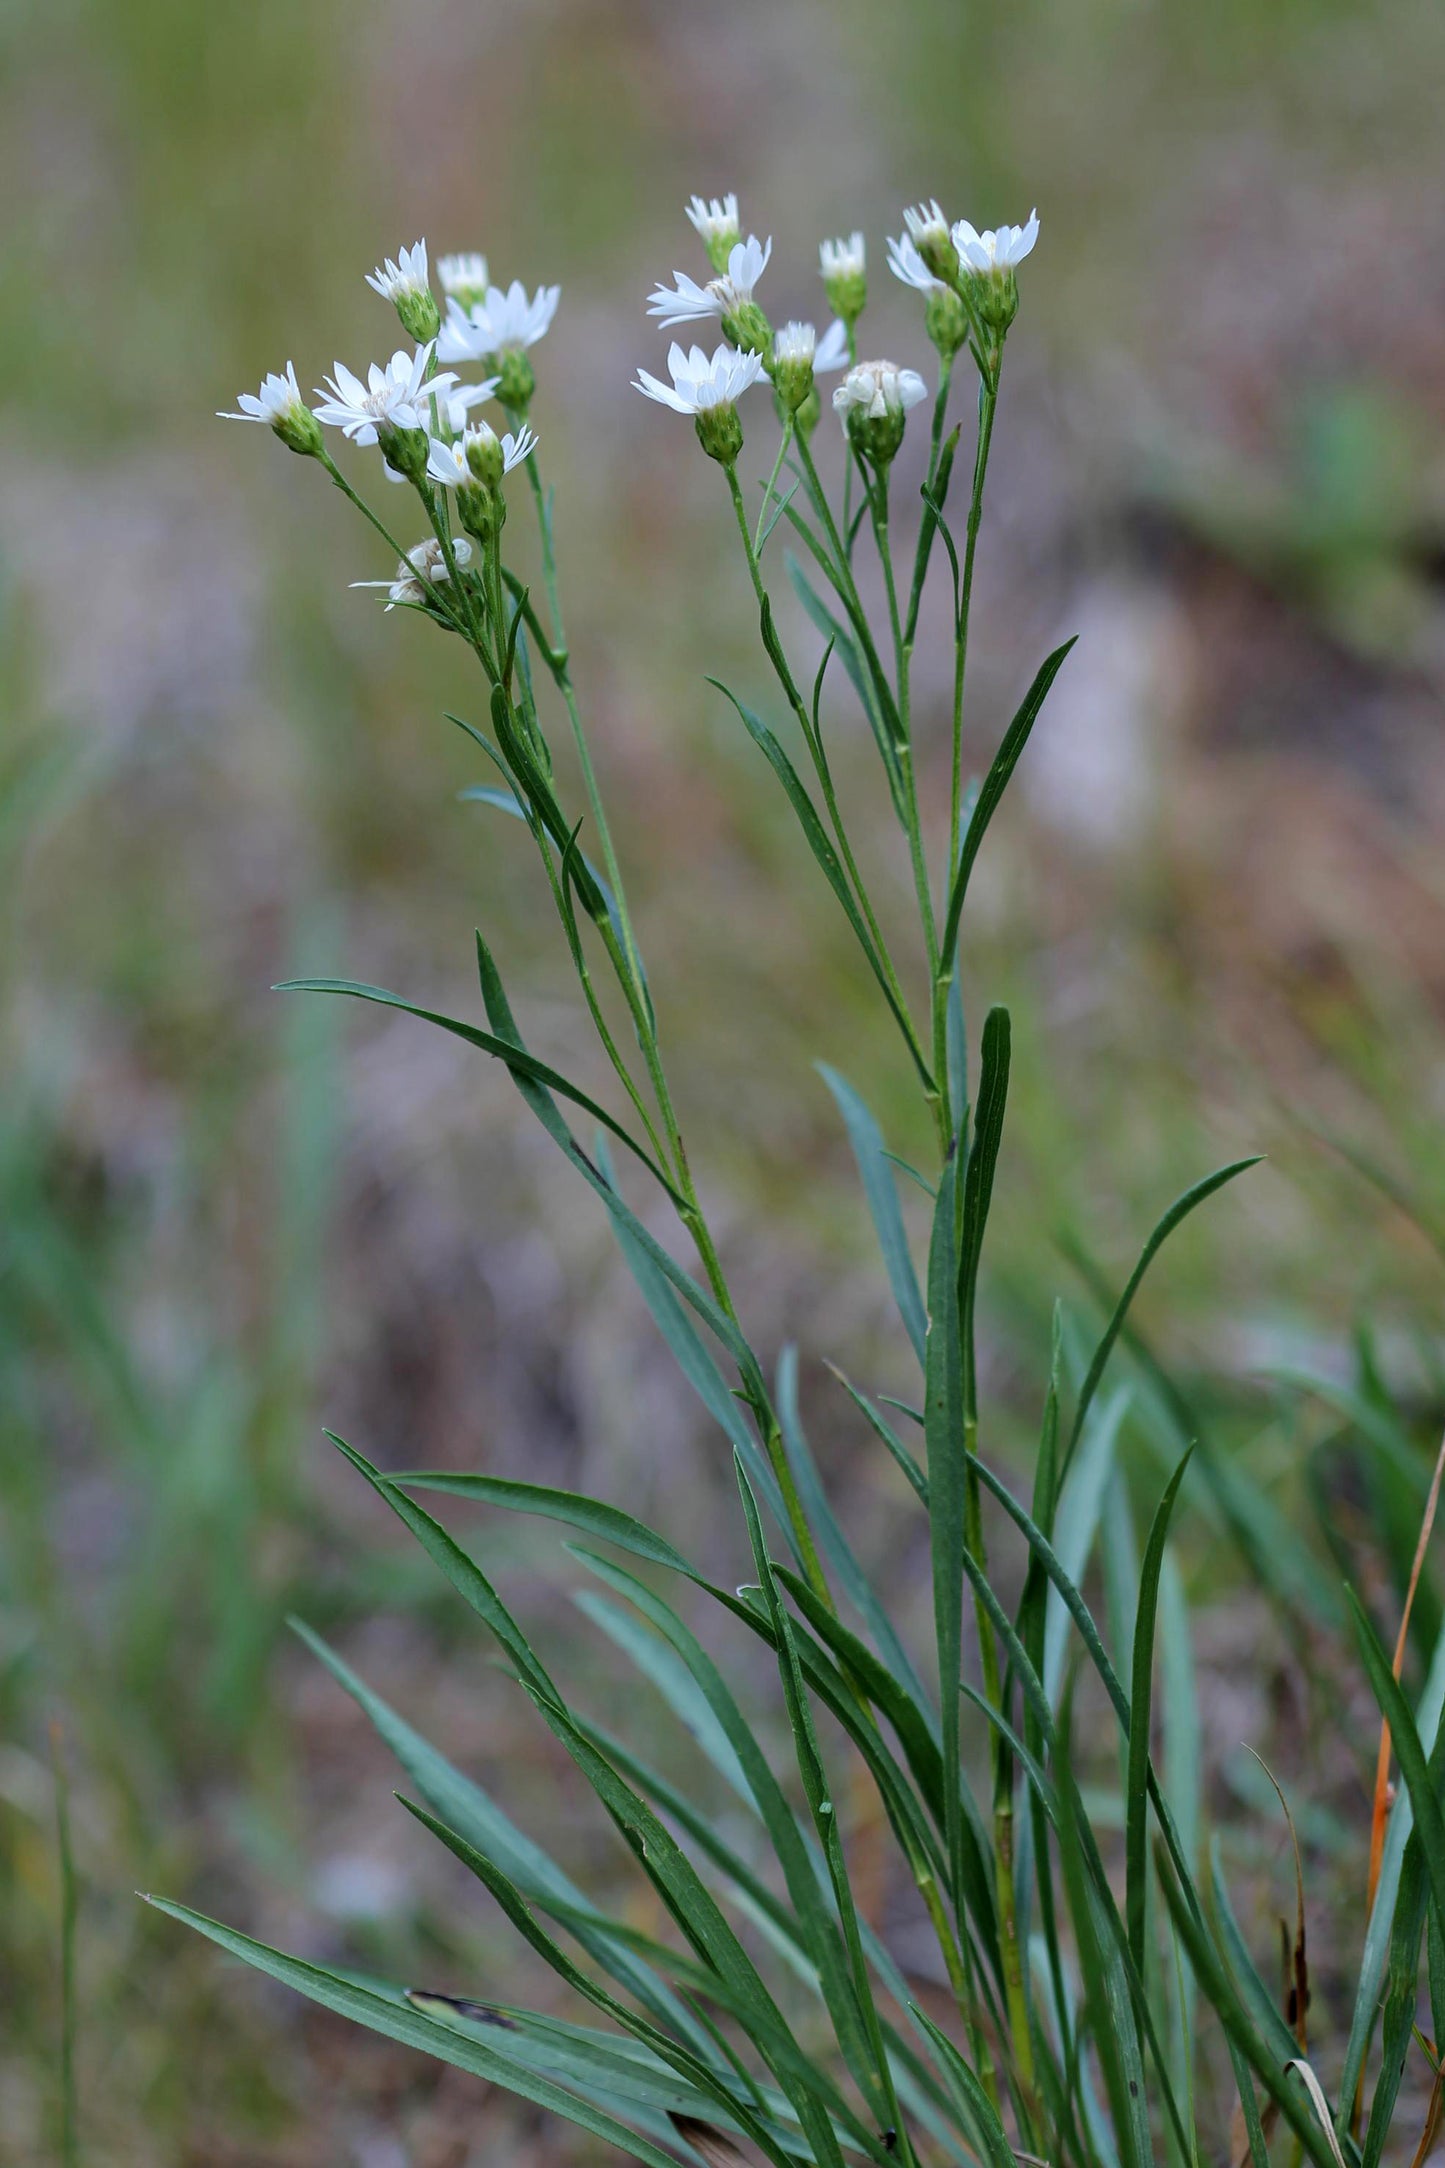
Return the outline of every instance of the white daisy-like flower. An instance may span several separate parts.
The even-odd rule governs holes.
[[[484,298],[464,308],[454,296],[449,301],[448,315],[438,340],[438,356],[445,361],[476,360],[505,352],[528,349],[545,335],[553,320],[560,297],[560,286],[540,287],[530,299],[521,281],[513,281],[507,290],[488,285]]]
[[[239,412],[219,412],[218,417],[261,423],[274,429],[296,417],[308,413],[297,382],[293,363],[288,361],[284,374],[268,373],[262,382],[258,394],[242,393],[238,395]]]
[[[901,282],[925,294],[930,294],[941,287],[942,282],[936,279],[924,261],[910,235],[906,232],[901,238],[888,240],[888,256],[890,269]]]
[[[501,382],[501,378],[493,376],[477,384],[459,386],[442,400],[442,411],[452,435],[459,435],[466,426],[468,414],[473,407],[495,396]]]
[[[937,200],[930,201],[906,208],[903,215],[908,235],[920,252],[926,256],[929,246],[942,242],[946,245],[950,237],[949,223]]]
[[[396,261],[388,258],[367,277],[367,283],[383,298],[396,303],[407,296],[429,292],[428,258],[427,245],[424,239],[410,248],[402,248]]]
[[[740,238],[738,198],[735,193],[730,192],[721,198],[705,199],[697,194],[692,197],[686,211],[686,215],[711,257],[714,250],[725,242],[729,248]]]
[[[846,422],[851,411],[856,410],[873,420],[902,415],[927,397],[927,388],[923,379],[915,370],[899,367],[887,359],[860,363],[851,369],[843,383],[833,391],[833,404]]]
[[[710,357],[696,344],[687,352],[674,341],[667,357],[672,382],[670,386],[640,368],[633,385],[649,397],[681,414],[694,416],[720,406],[732,404],[762,374],[762,357],[755,353],[741,353],[721,343]]]
[[[866,271],[866,244],[864,232],[856,229],[849,237],[825,240],[819,246],[819,261],[821,276],[825,282],[837,279],[862,277]]]
[[[736,243],[729,254],[726,274],[702,286],[685,273],[674,271],[674,288],[658,285],[648,299],[648,314],[664,325],[734,314],[739,307],[752,301],[754,289],[770,259],[772,244],[771,236],[764,244],[755,235]]]
[[[792,320],[775,331],[773,346],[773,365],[810,364],[815,373],[830,373],[846,365],[849,355],[847,326],[840,320],[835,320],[820,340],[812,323]]]
[[[489,425],[484,423],[468,427],[463,435],[451,444],[432,438],[427,466],[427,475],[446,486],[456,488],[475,487],[480,478],[472,462],[473,451],[480,453],[484,466],[500,454],[499,479],[532,453],[538,441],[536,435],[525,422],[516,434],[509,432],[499,438]]]
[[[1039,219],[1035,208],[1026,224],[979,232],[966,220],[960,220],[952,227],[952,238],[961,266],[974,273],[985,274],[1014,269],[1034,248],[1039,232]]]
[[[433,342],[428,342],[411,355],[399,349],[385,367],[371,363],[366,384],[338,361],[333,374],[317,391],[327,395],[316,411],[318,420],[340,428],[347,438],[363,447],[376,443],[379,430],[425,429],[432,396],[444,399],[458,380],[452,371],[426,379],[433,352]]]
[[[477,252],[444,254],[437,262],[438,278],[444,293],[469,301],[484,297],[489,284],[489,271],[486,256]]]
[[[354,589],[386,589],[388,593],[387,610],[403,605],[419,605],[426,601],[426,585],[435,586],[446,583],[451,575],[439,540],[434,535],[415,545],[398,565],[394,579],[350,582]],[[451,548],[458,570],[472,562],[473,547],[464,535],[452,537]]]

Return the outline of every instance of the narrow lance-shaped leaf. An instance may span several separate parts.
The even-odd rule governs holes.
[[[946,975],[951,970],[969,878],[983,838],[1026,744],[1049,689],[1075,641],[1071,638],[1046,658],[1003,737],[998,752],[980,788],[953,877],[940,946],[940,972]]]
[[[817,1066],[843,1117],[857,1164],[896,1304],[918,1359],[923,1364],[927,1319],[905,1231],[893,1173],[885,1156],[882,1136],[875,1118],[853,1086],[832,1067],[821,1063]]]
[[[1077,1444],[1086,1416],[1134,1297],[1152,1260],[1172,1232],[1201,1203],[1241,1173],[1260,1163],[1262,1155],[1253,1155],[1225,1165],[1191,1187],[1171,1204],[1151,1233],[1117,1303],[1092,1358],[1080,1394],[1064,1458],[1065,1467]]]
[[[1134,1631],[1133,1668],[1126,1787],[1126,1915],[1131,1954],[1142,1976],[1146,1957],[1147,1834],[1148,1780],[1156,1611],[1170,1517],[1192,1453],[1186,1452],[1169,1482],[1155,1514],[1143,1562]]]

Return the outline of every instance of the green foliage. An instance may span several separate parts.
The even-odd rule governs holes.
[[[610,2029],[372,1981],[287,1956],[163,1899],[162,1908],[313,2001],[548,2107],[640,2161],[671,2161],[680,2142],[707,2161],[1059,2163],[1086,2168],[1186,2168],[1212,2150],[1232,2083],[1251,2159],[1262,2165],[1277,2121],[1318,2168],[1342,2168],[1383,1975],[1386,2008],[1360,2168],[1375,2168],[1394,2118],[1429,1919],[1438,1993],[1445,1871],[1438,1698],[1416,1718],[1365,1613],[1350,1596],[1369,1681],[1396,1742],[1406,1789],[1390,1830],[1342,2089],[1331,2123],[1307,2045],[1303,1926],[1288,2015],[1276,2009],[1234,1917],[1218,1859],[1202,1864],[1200,1733],[1187,1605],[1171,1537],[1186,1503],[1207,1503],[1296,1629],[1303,1587],[1327,1616],[1340,1600],[1309,1554],[1288,1548],[1262,1486],[1215,1450],[1182,1392],[1136,1331],[1132,1308],[1150,1263],[1192,1212],[1256,1162],[1240,1158],[1195,1183],[1161,1216],[1117,1298],[1081,1260],[1107,1321],[1092,1347],[1077,1320],[1058,1315],[1028,1506],[1002,1469],[979,1352],[978,1307],[1001,1168],[1014,1045],[1008,1009],[988,1008],[969,1073],[964,905],[979,852],[1071,642],[1046,658],[974,790],[963,790],[969,615],[1004,345],[998,312],[958,274],[981,398],[963,551],[950,528],[949,370],[938,383],[912,566],[895,562],[894,477],[875,437],[830,492],[806,432],[787,419],[756,530],[717,435],[767,666],[806,763],[741,696],[726,695],[773,776],[866,964],[934,1146],[922,1283],[884,1129],[852,1083],[823,1070],[853,1151],[904,1337],[923,1374],[922,1430],[924,1467],[865,1395],[846,1387],[926,1522],[933,1648],[914,1652],[866,1572],[805,1430],[791,1348],[771,1385],[745,1291],[735,1289],[683,1136],[648,978],[569,671],[548,498],[533,451],[527,469],[548,620],[532,607],[497,500],[484,518],[423,478],[412,484],[446,567],[414,602],[481,670],[486,728],[456,719],[507,784],[469,792],[521,819],[534,842],[599,1049],[629,1110],[622,1114],[527,1048],[489,943],[476,948],[486,1028],[367,985],[329,978],[287,983],[394,1007],[488,1056],[601,1203],[660,1336],[727,1444],[752,1580],[733,1594],[620,1505],[479,1473],[389,1474],[334,1440],[495,1643],[503,1668],[630,1854],[645,1910],[605,1913],[507,1815],[308,1633],[316,1652],[367,1712],[422,1798],[409,1811],[485,1889],[520,1938]],[[416,1500],[423,1490],[564,1525],[571,1558],[606,1589],[579,1597],[580,1615],[654,1691],[746,1818],[745,1831],[585,1715],[499,1591],[495,1568]],[[919,918],[913,960],[897,962],[834,787],[826,676],[835,653],[868,721]],[[938,538],[953,581],[951,783],[946,848],[921,806],[911,673],[921,598]],[[867,1909],[850,1804],[865,1779],[931,1951],[939,1998],[929,2010]],[[806,700],[763,573],[770,498],[786,469],[778,513],[810,561],[787,560],[795,595],[826,648]],[[1140,1561],[1120,1452],[1127,1425],[1169,1468]],[[1410,1443],[1368,1391],[1350,1414],[1392,1454],[1405,1491],[1384,1501],[1398,1543],[1408,1519]],[[756,1676],[714,1650],[714,1629],[777,1668],[767,1725],[746,1712]],[[629,1203],[608,1137],[651,1177],[645,1202]],[[667,1208],[697,1262],[686,1268],[646,1221]],[[565,713],[576,762],[554,759],[547,683]],[[1133,1356],[1135,1392],[1097,1397],[1118,1352]],[[1106,1602],[1101,1629],[1084,1587],[1102,1545]],[[888,607],[864,602],[865,525]],[[578,1110],[607,1133],[584,1145],[570,1126]],[[452,524],[465,518],[476,548],[464,562]]]

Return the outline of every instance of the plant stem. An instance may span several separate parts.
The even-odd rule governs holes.
[[[751,553],[754,559],[760,557],[767,512],[775,491],[785,458],[795,432],[795,416],[790,412],[784,425],[775,462],[764,491],[762,506],[759,513],[757,528],[751,544]]]
[[[973,578],[989,453],[997,403],[1001,353],[995,349],[980,377],[978,435],[955,635],[955,663],[952,732],[949,873],[951,883],[961,847],[962,760],[962,728],[964,689]]]
[[[856,860],[836,796],[829,762],[813,727],[812,718],[777,642],[767,643],[769,656],[810,751],[845,870],[872,940],[894,1004],[894,1012],[916,1064],[926,1078],[928,1070],[900,982]],[[771,617],[771,602],[752,543],[742,493],[733,466],[727,472],[734,509],[759,610]]]

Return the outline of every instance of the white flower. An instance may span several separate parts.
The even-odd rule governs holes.
[[[560,286],[540,287],[530,301],[521,282],[515,280],[507,290],[488,285],[484,298],[464,308],[454,296],[449,302],[448,316],[439,336],[437,353],[445,361],[476,360],[506,351],[527,349],[543,338],[553,320],[560,297]]]
[[[640,368],[634,383],[645,395],[684,415],[696,415],[718,406],[730,404],[762,374],[762,357],[755,353],[741,353],[721,343],[711,357],[695,344],[689,354],[675,341],[669,349],[668,366],[673,381],[670,387]]]
[[[538,438],[526,423],[516,434],[506,433],[499,439],[489,425],[484,423],[467,428],[460,438],[449,444],[432,438],[426,472],[433,479],[449,487],[475,487],[478,479],[469,457],[474,447],[485,453],[495,446],[501,453],[501,474],[508,473],[535,450]]]
[[[899,367],[890,361],[879,360],[861,363],[852,368],[843,382],[833,393],[833,404],[846,421],[851,410],[859,410],[871,420],[904,414],[927,396],[927,387],[922,377],[914,370]]]
[[[848,327],[841,319],[835,319],[818,342],[814,356],[815,373],[830,373],[847,365],[850,358]]]
[[[467,386],[460,386],[443,400],[442,409],[449,428],[454,435],[460,435],[466,425],[468,415],[472,407],[489,399],[495,395],[501,381],[499,377],[489,377],[480,383]]]
[[[849,237],[822,241],[819,248],[820,273],[824,281],[847,277],[857,278],[864,276],[866,269],[866,246],[864,232],[856,229]]]
[[[411,355],[399,349],[385,367],[371,363],[365,385],[338,360],[333,375],[319,388],[329,395],[315,411],[319,420],[341,428],[346,437],[362,447],[376,443],[379,429],[422,429],[427,426],[431,396],[444,400],[457,380],[453,372],[444,372],[428,380],[426,372],[432,358],[433,342],[428,342]]]
[[[730,245],[739,238],[739,213],[737,195],[730,192],[722,198],[705,199],[694,194],[687,208],[686,215],[711,255],[714,245],[726,239]]]
[[[948,222],[936,198],[904,210],[904,218],[908,236],[920,251],[926,254],[927,244],[941,241],[946,245],[949,239]]]
[[[443,292],[449,296],[460,296],[467,300],[485,295],[489,282],[487,258],[478,252],[448,254],[438,259],[437,272]]]
[[[896,278],[926,295],[941,287],[942,282],[936,279],[929,270],[910,235],[906,233],[900,238],[888,240],[889,265]]]
[[[666,325],[735,313],[738,307],[752,301],[754,288],[770,258],[772,241],[761,243],[755,235],[737,243],[729,253],[727,273],[703,287],[684,273],[674,272],[675,288],[657,286],[649,298],[648,313]]]
[[[367,276],[367,282],[382,298],[395,302],[409,295],[421,294],[429,291],[427,244],[424,239],[410,248],[401,248],[397,262],[387,257],[382,265]]]
[[[815,373],[830,373],[847,364],[849,352],[847,326],[840,320],[835,320],[820,341],[812,324],[794,320],[783,325],[774,333],[773,352],[774,365],[810,363]]]
[[[351,586],[358,589],[385,588],[388,593],[387,610],[402,605],[420,605],[426,600],[426,582],[433,586],[449,581],[450,572],[439,540],[434,535],[415,545],[398,565],[395,577],[391,580],[351,582]],[[469,565],[473,556],[472,544],[464,536],[458,535],[451,540],[453,559],[459,570]]]
[[[1038,213],[1034,210],[1025,226],[1005,226],[995,230],[978,231],[966,220],[960,220],[952,227],[952,237],[962,268],[977,273],[984,274],[1013,269],[1032,251],[1039,233]]]
[[[221,412],[217,418],[229,418],[260,423],[273,428],[307,411],[298,386],[293,363],[288,361],[284,376],[271,371],[262,381],[258,394],[242,393],[238,395],[239,412]]]

